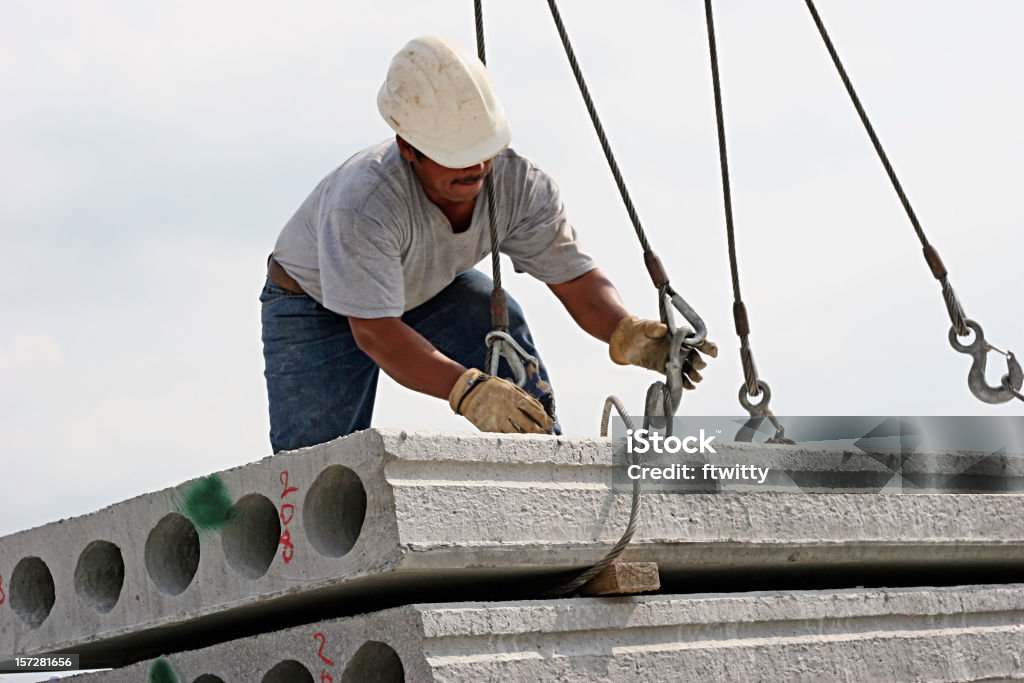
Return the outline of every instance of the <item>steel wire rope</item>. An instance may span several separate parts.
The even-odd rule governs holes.
[[[672,288],[660,260],[654,253],[639,218],[584,79],[555,0],[547,0],[561,41],[601,146],[644,254],[645,265],[659,293],[659,310],[663,322],[672,320],[669,304],[676,306],[697,329],[694,335],[695,343],[703,342],[706,330],[701,319]],[[575,592],[617,559],[632,539],[639,517],[641,481],[634,480],[629,521],[623,534],[618,541],[602,559],[567,582],[546,593],[547,597]],[[474,0],[478,57],[486,64],[483,25],[482,0]],[[607,435],[607,425],[611,408],[615,407],[627,425],[633,424],[619,399],[611,395],[606,401],[602,419],[602,435]],[[492,239],[492,266],[497,272],[496,255],[496,224],[493,211],[493,190],[489,190],[489,203],[491,207]],[[667,409],[671,404],[669,391],[661,384],[660,391],[664,396],[665,412],[670,430],[672,412]],[[675,333],[674,325],[669,324],[670,332]],[[657,383],[651,389],[660,387]]]
[[[948,278],[948,273],[936,249],[930,244],[888,157],[883,148],[813,1],[805,0],[806,5],[844,86],[901,203],[922,245],[924,257],[935,279],[941,283],[943,298],[952,326],[949,335],[949,342],[956,351],[972,355],[974,361],[968,376],[968,386],[975,397],[987,403],[1004,403],[1015,397],[1024,401],[1024,395],[1020,392],[1024,379],[1024,371],[1012,353],[999,351],[1007,357],[1008,373],[1003,376],[1000,388],[990,386],[984,378],[985,356],[988,352],[998,350],[985,340],[979,324],[967,318]],[[967,345],[959,344],[954,336],[967,337],[973,330],[975,338],[974,343]]]
[[[734,299],[733,312],[736,331],[741,341],[740,353],[745,383],[740,394],[741,405],[750,412],[752,417],[759,415],[769,419],[777,431],[772,443],[794,443],[784,437],[784,429],[770,409],[769,405],[771,392],[766,382],[759,379],[749,341],[750,327],[746,307],[741,295],[730,182],[719,64],[711,0],[704,0],[716,118],[718,144],[721,172],[729,261]],[[763,393],[764,397],[761,402],[755,405],[750,404],[747,395],[756,397]]]
[[[615,157],[584,78],[566,29],[555,0],[547,0],[554,23],[574,77],[611,172],[645,257],[645,263],[659,292],[659,312],[663,321],[669,317],[666,299],[674,294],[662,267],[652,249]],[[642,484],[641,479],[635,479],[633,483],[629,520],[622,536],[602,559],[567,582],[548,592],[547,596],[573,594],[615,561],[630,543],[635,532],[639,519]],[[612,395],[606,400],[602,416],[601,435],[606,437],[611,407],[615,408],[629,429],[633,424],[620,400]],[[666,415],[670,422],[673,416]]]
[[[554,23],[572,72],[604,154],[643,252],[645,265],[653,283],[659,293],[659,311],[662,322],[667,324],[671,333],[675,333],[671,309],[672,305],[683,314],[687,321],[696,328],[696,332],[691,338],[695,347],[705,340],[706,328],[699,316],[678,294],[671,286],[663,265],[651,246],[615,157],[580,67],[563,21],[555,0],[547,0]]]
[[[948,280],[948,274],[935,248],[931,245],[888,156],[884,149],[823,22],[813,0],[805,0],[806,5],[833,63],[870,140],[923,248],[925,258],[935,278],[940,281],[943,291],[943,296],[949,316],[958,336],[965,336],[970,333],[966,321],[966,317],[953,289]]]
[[[639,515],[642,496],[642,480],[638,477],[633,479],[629,520],[623,533],[615,544],[601,560],[564,583],[545,593],[545,597],[558,597],[574,594],[613,563],[622,553],[631,541],[639,521]],[[610,396],[606,399],[602,414],[600,434],[605,438],[608,434],[611,408],[615,408],[628,430],[635,431],[635,425],[621,401],[615,396]],[[628,464],[632,465],[639,464],[635,454],[629,454]]]
[[[566,29],[555,0],[547,0],[558,34],[596,134],[637,237],[644,252],[651,252],[651,247],[615,157],[584,78]]]
[[[488,207],[492,280],[491,313],[492,317],[492,326],[496,331],[507,332],[509,327],[506,300],[502,282],[496,212],[492,166],[492,172],[485,177],[485,194]],[[486,66],[486,51],[483,18],[482,0],[474,0],[474,13],[477,53],[481,62]],[[487,358],[484,365],[489,368],[492,363],[492,354],[497,345],[488,345]]]
[[[640,481],[634,480],[629,520],[622,536],[603,558],[589,568],[547,592],[545,596],[560,596],[574,593],[618,558],[634,535],[639,516],[640,494]],[[495,315],[495,298],[500,294],[503,303],[504,294],[501,288],[501,280],[493,186],[490,173],[485,180],[491,227],[491,251],[494,286],[492,294],[492,323]],[[600,129],[599,136],[619,185],[638,236],[646,253],[650,248],[617,166],[599,121],[593,118],[596,126]],[[482,0],[474,0],[474,11],[478,57],[486,66],[486,54],[483,21]],[[627,425],[633,424],[620,400],[615,396],[607,398],[602,417],[602,436],[606,436],[611,407],[615,407]],[[560,27],[560,34],[564,35],[564,26],[557,14],[557,10],[552,3],[553,10],[556,14],[556,22]],[[588,107],[592,112],[592,118],[597,116],[588,92],[584,97],[589,103]],[[496,346],[489,346],[486,364],[491,366],[491,355]],[[573,55],[570,60],[574,66],[574,72],[579,74],[579,68]],[[504,325],[507,332],[507,311]],[[566,36],[563,41],[563,45],[568,45]],[[583,83],[581,73],[577,81]],[[572,47],[566,47],[570,54]]]

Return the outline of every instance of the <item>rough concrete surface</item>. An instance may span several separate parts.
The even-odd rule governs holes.
[[[88,515],[0,538],[0,579],[6,600],[0,605],[0,652],[31,654],[62,650],[79,653],[92,666],[114,666],[172,649],[188,649],[318,619],[422,601],[477,582],[491,582],[490,598],[507,586],[522,588],[528,579],[586,566],[598,560],[619,536],[628,519],[629,495],[611,491],[611,448],[609,440],[477,434],[454,435],[369,430],[323,445],[273,457],[218,474],[215,480],[196,481],[122,502]],[[623,559],[657,562],[669,582],[696,575],[799,569],[820,577],[835,571],[979,567],[1024,568],[1024,496],[999,494],[941,495],[767,494],[645,494],[637,535]],[[862,452],[744,444],[719,444],[719,458],[733,454],[739,462],[784,458],[792,469],[803,459],[804,470],[877,469],[877,460]],[[234,508],[218,511],[221,497]],[[467,599],[472,593],[446,593]]]
[[[454,681],[642,681],[771,680],[802,681],[959,681],[1024,679],[1024,584],[1002,586],[708,594],[489,603],[418,604],[285,630],[170,656],[163,661],[183,683],[303,683],[307,681],[385,682]],[[122,669],[73,677],[83,683],[136,683],[147,680],[155,662],[142,662]]]

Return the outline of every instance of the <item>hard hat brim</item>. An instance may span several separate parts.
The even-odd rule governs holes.
[[[511,133],[504,109],[497,97],[485,66],[474,53],[455,43],[432,36],[422,36],[411,41],[393,58],[386,78],[377,95],[377,105],[382,118],[396,133],[432,160],[447,168],[458,169],[473,166],[496,156],[510,144]]]

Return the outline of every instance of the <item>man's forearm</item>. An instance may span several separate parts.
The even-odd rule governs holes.
[[[420,334],[397,318],[363,319],[349,317],[349,320],[357,345],[376,362],[384,372],[401,385],[419,392],[447,400],[451,390],[460,376],[467,369],[441,353]]]
[[[589,334],[607,343],[615,327],[629,314],[622,302],[615,287],[599,269],[594,269],[580,277],[568,282],[549,286],[562,303],[578,325]]]

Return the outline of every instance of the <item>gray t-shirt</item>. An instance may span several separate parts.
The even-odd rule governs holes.
[[[312,298],[336,313],[364,318],[396,317],[434,297],[460,273],[470,269],[489,254],[490,228],[486,191],[478,195],[469,229],[457,234],[443,213],[427,198],[413,169],[401,156],[394,138],[355,155],[324,178],[281,231],[273,256]],[[597,266],[581,249],[573,228],[569,224],[556,186],[550,178],[510,148],[495,158],[492,168],[500,252],[509,255],[517,271],[528,273],[546,283],[555,284],[573,280]]]

